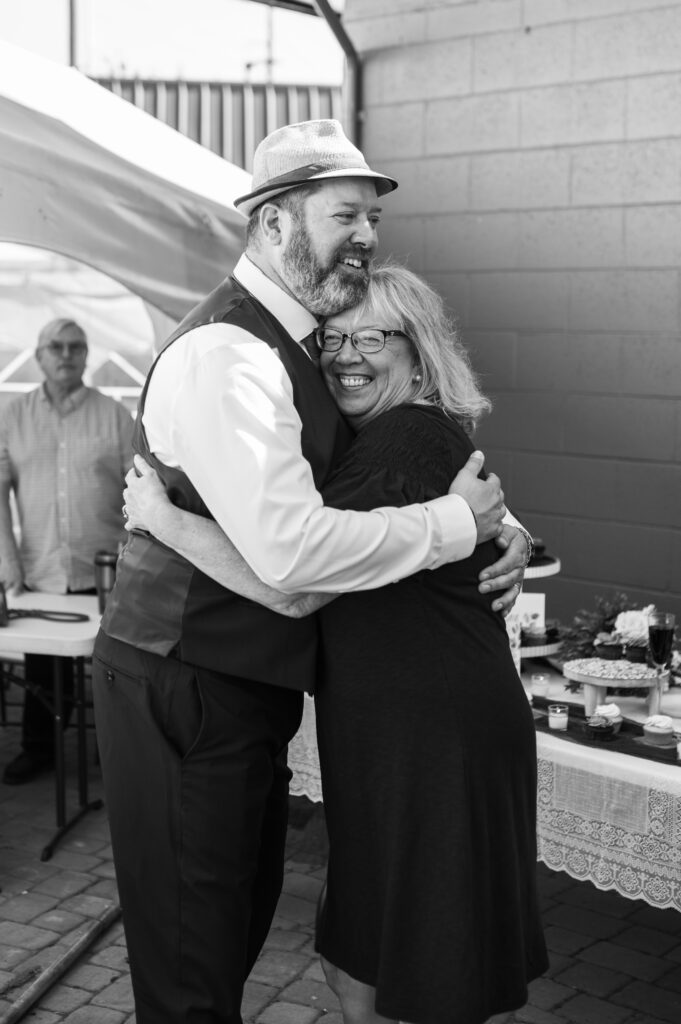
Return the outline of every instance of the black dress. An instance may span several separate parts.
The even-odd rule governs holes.
[[[326,906],[320,918],[316,945],[323,956],[354,978],[377,988],[376,1011],[386,1017],[419,1024],[481,1024],[491,1015],[520,1007],[527,1001],[527,982],[546,971],[547,961],[536,894],[536,748],[532,714],[511,657],[503,617],[491,610],[492,597],[479,594],[477,574],[501,555],[491,542],[477,546],[472,557],[376,590],[342,596],[322,611],[323,668],[316,698],[319,749],[330,846]],[[363,428],[324,492],[327,505],[360,510],[424,501],[444,493],[474,447],[459,425],[436,408],[412,405],[391,409]]]

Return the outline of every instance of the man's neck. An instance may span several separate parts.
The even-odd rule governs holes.
[[[248,249],[245,254],[248,259],[270,280],[290,296],[298,301],[297,297],[288,286],[277,270],[262,252],[255,251]]]
[[[84,386],[82,380],[74,384],[61,386],[49,381],[44,381],[44,387],[47,395],[50,401],[57,409],[61,410],[71,405],[72,396]]]

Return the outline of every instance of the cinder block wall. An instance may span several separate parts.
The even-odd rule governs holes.
[[[546,581],[547,613],[567,620],[598,593],[624,590],[630,597],[681,613],[681,2],[639,0],[346,0],[344,22],[365,63],[365,150],[371,162],[400,179],[400,189],[385,202],[381,252],[402,258],[439,288],[459,315],[465,338],[496,409],[477,435],[491,467],[501,474],[512,509],[562,559],[562,575]]]

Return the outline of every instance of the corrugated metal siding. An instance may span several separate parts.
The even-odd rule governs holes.
[[[99,84],[173,127],[185,135],[233,163],[251,171],[254,148],[269,132],[282,125],[309,119],[324,118],[342,119],[342,88],[303,85],[233,84],[214,82],[199,82],[96,78]]]

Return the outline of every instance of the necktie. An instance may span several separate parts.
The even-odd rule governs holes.
[[[320,351],[317,345],[314,331],[300,341],[305,348],[315,366],[319,366],[320,356]]]

